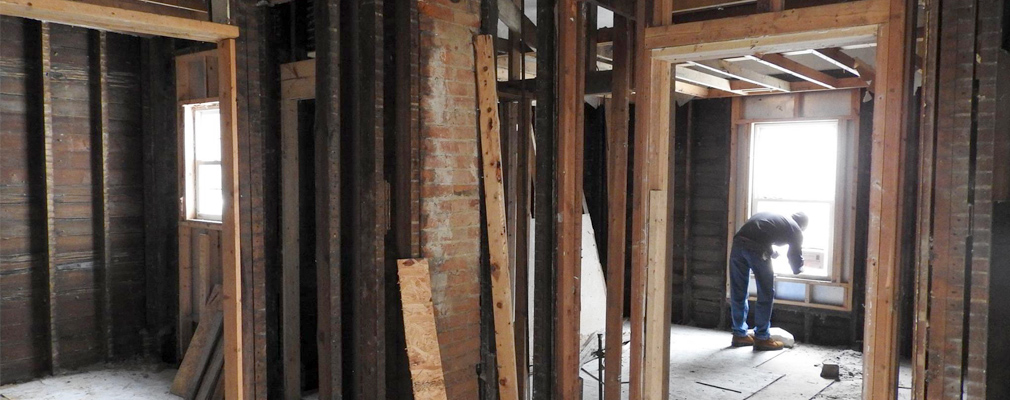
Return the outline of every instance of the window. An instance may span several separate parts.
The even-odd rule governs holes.
[[[839,123],[836,119],[827,121],[755,123],[752,129],[750,177],[750,215],[759,212],[775,212],[786,215],[799,211],[805,212],[810,219],[804,234],[803,253],[805,261],[803,277],[818,279],[828,279],[832,276],[835,224]],[[793,276],[786,256],[788,245],[774,248],[781,255],[772,262],[775,273]]]
[[[209,103],[189,104],[183,106],[185,130],[186,176],[186,215],[190,219],[221,221],[223,205],[221,153],[221,121],[218,101]]]

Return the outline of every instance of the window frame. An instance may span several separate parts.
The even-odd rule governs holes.
[[[222,166],[221,156],[217,161],[203,161],[197,160],[195,152],[196,136],[193,120],[196,111],[203,109],[220,109],[220,101],[216,98],[209,98],[180,101],[178,107],[181,135],[180,144],[183,148],[180,161],[183,167],[181,184],[184,190],[180,203],[182,213],[184,220],[212,224],[221,224],[223,220],[223,209],[221,214],[210,214],[200,213],[197,206],[199,199],[199,177],[198,170],[200,165],[215,165]]]
[[[855,238],[856,190],[859,186],[859,149],[860,137],[871,133],[861,132],[859,114],[863,92],[859,89],[742,97],[732,98],[730,145],[726,265],[726,296],[729,297],[729,256],[733,236],[750,215],[750,144],[754,124],[767,122],[810,121],[838,120],[839,124],[838,147],[833,235],[835,239],[832,253],[834,266],[830,279],[812,279],[808,276],[776,275],[776,303],[796,306],[849,312],[853,306],[853,277],[855,265]],[[827,102],[812,96],[821,96],[830,92],[840,97],[848,93],[845,105],[839,101]],[[785,298],[785,285],[804,288],[800,298]],[[841,301],[827,301],[825,296],[833,296],[837,299],[840,293]],[[754,107],[753,112],[746,107]],[[756,299],[752,293],[750,300]]]

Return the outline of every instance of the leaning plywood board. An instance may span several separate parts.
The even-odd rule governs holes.
[[[499,377],[498,384],[500,397],[505,400],[518,399],[514,331],[512,321],[512,301],[505,214],[503,175],[501,159],[500,136],[496,72],[494,65],[493,38],[489,35],[478,35],[474,40],[481,142],[482,166],[486,203],[488,241],[491,272],[491,279],[495,335]]]
[[[405,259],[397,261],[402,303],[402,309],[408,357],[415,399],[420,400],[447,400],[439,345],[435,323],[428,263],[426,259]]]
[[[220,286],[215,286],[210,295],[205,310],[208,311],[203,314],[187,350],[182,363],[174,379],[170,389],[171,393],[189,399],[194,397],[199,386],[200,378],[203,374],[214,350],[216,340],[220,335],[223,319],[221,308],[222,297],[220,293]]]

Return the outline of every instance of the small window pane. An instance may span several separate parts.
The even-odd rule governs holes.
[[[195,109],[193,117],[194,125],[194,152],[196,161],[220,161],[221,157],[220,112],[216,106],[213,108],[205,108]]]
[[[816,201],[833,201],[835,196],[835,184],[838,126],[838,121],[754,124],[753,179],[753,194],[756,199],[807,200]]]
[[[223,198],[221,168],[220,164],[199,164],[197,167],[197,212],[198,216],[221,216],[223,208]]]

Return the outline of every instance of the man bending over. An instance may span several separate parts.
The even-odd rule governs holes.
[[[730,276],[732,331],[733,335],[732,347],[753,346],[756,351],[780,350],[784,347],[782,342],[771,339],[769,332],[774,296],[774,274],[770,260],[778,256],[771,246],[789,245],[787,257],[794,274],[801,273],[803,264],[802,251],[802,231],[807,227],[808,219],[804,213],[798,212],[789,217],[773,213],[764,212],[753,215],[735,235],[730,256]],[[754,318],[755,325],[753,337],[747,334],[748,296],[748,287],[750,270],[755,274],[758,292]]]

